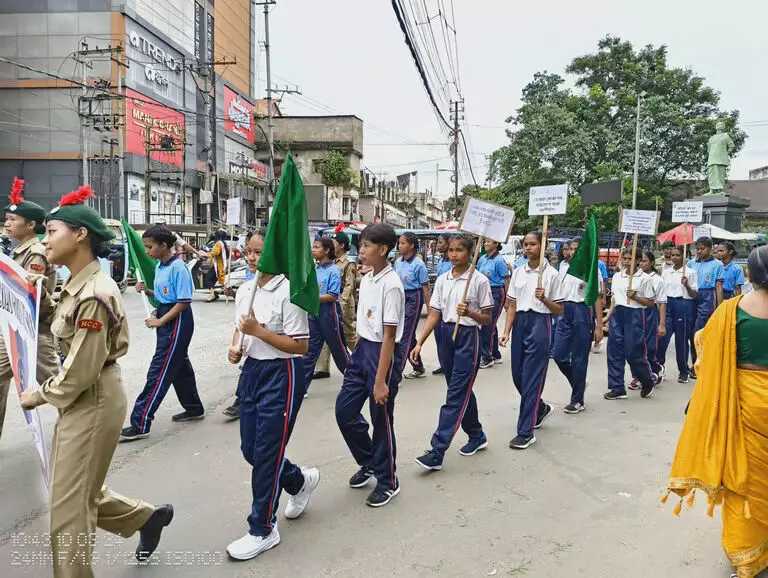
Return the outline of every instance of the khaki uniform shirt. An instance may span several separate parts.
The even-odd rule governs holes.
[[[70,277],[63,289],[51,328],[62,364],[61,371],[32,392],[35,405],[48,403],[62,411],[77,401],[78,397],[96,384],[105,365],[112,363],[127,353],[129,344],[128,326],[126,321],[122,299],[117,285],[101,268],[99,262],[94,260],[74,277]]]
[[[37,237],[33,238],[17,246],[13,251],[13,260],[26,271],[38,275],[44,275],[43,285],[45,289],[45,296],[41,297],[39,325],[45,329],[50,327],[55,306],[51,299],[56,287],[57,278],[55,268],[48,263],[45,252],[45,248]]]
[[[334,263],[341,273],[341,287],[342,285],[341,295],[339,296],[342,312],[352,312],[353,316],[356,311],[357,268],[355,263],[351,261],[345,256],[335,259]]]

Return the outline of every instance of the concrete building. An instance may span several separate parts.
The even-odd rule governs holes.
[[[3,0],[0,4],[0,55],[35,70],[0,62],[0,186],[9,187],[14,175],[26,179],[28,198],[50,209],[61,195],[89,181],[98,195],[95,205],[106,217],[127,216],[132,223],[154,222],[160,216],[177,225],[198,225],[206,219],[206,207],[200,204],[199,193],[208,169],[221,176],[211,209],[211,220],[221,219],[223,200],[231,194],[241,196],[250,204],[244,215],[255,215],[259,207],[265,212],[266,198],[263,165],[253,162],[252,114],[247,122],[242,115],[253,107],[255,51],[253,9],[250,0],[208,0]],[[225,67],[210,66],[214,60],[238,61]]]
[[[768,166],[764,166],[749,171],[749,180],[768,180]]]

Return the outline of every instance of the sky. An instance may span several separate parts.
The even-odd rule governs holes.
[[[486,180],[487,155],[507,142],[504,120],[518,109],[521,91],[537,71],[562,73],[575,56],[596,52],[598,41],[609,33],[638,45],[668,45],[668,65],[691,68],[721,95],[721,108],[740,110],[742,123],[766,122],[761,126],[744,126],[750,139],[732,165],[730,179],[746,179],[750,169],[768,165],[768,77],[764,63],[768,48],[768,3],[760,0],[647,0],[629,3],[624,0],[550,0],[546,2],[511,0],[454,0],[458,48],[458,62],[474,176],[480,185]],[[390,176],[419,170],[419,190],[430,188],[443,198],[451,192],[449,150],[388,0],[279,0],[270,15],[273,84],[297,84],[303,95],[285,96],[281,108],[285,115],[352,114],[364,120],[364,165],[376,175]],[[450,10],[450,0],[405,0],[432,17],[441,3]],[[257,77],[262,90],[266,89],[263,59]],[[462,170],[461,186],[473,182],[468,170]],[[258,36],[263,39],[263,21],[259,18]]]

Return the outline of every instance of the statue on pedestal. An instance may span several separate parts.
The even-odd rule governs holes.
[[[708,174],[709,192],[705,195],[721,194],[724,192],[727,179],[727,174],[730,163],[730,154],[734,151],[735,145],[730,136],[726,131],[726,127],[724,122],[720,121],[716,124],[716,129],[717,133],[710,138],[708,142],[708,157],[707,170]]]

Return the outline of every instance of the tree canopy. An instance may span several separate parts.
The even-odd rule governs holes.
[[[641,147],[639,177],[638,208],[654,208],[657,199],[662,202],[676,180],[703,178],[706,172],[707,144],[718,120],[724,120],[739,153],[747,137],[739,125],[739,112],[719,108],[720,95],[691,70],[670,67],[667,62],[667,48],[648,45],[636,51],[631,43],[609,36],[599,41],[597,53],[574,58],[565,70],[567,77],[540,71],[522,91],[522,106],[507,119],[509,143],[493,153],[491,160],[491,176],[494,188],[483,193],[485,197],[514,207],[518,215],[518,231],[535,224],[527,219],[527,201],[529,187],[568,182],[576,193],[584,183],[628,178],[624,188],[630,199],[635,147],[636,109],[639,95],[641,99]],[[554,219],[555,224],[566,226],[583,226],[585,214],[575,197],[569,204],[569,214]],[[602,230],[617,230],[618,212],[616,205],[595,207]]]

